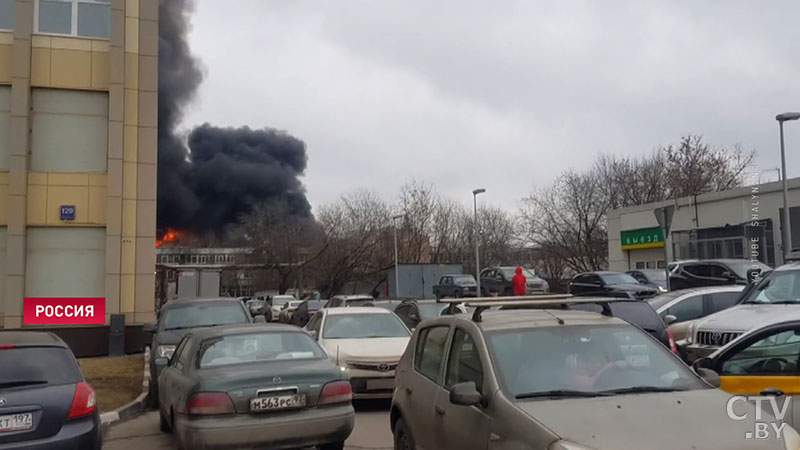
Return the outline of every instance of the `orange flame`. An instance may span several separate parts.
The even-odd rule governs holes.
[[[178,230],[171,230],[171,229],[166,232],[162,238],[156,241],[156,247],[158,248],[162,247],[166,243],[170,243],[174,241],[182,236],[182,232]]]

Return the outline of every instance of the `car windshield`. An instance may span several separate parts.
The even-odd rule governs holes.
[[[763,272],[766,272],[772,270],[769,266],[758,261],[753,262],[747,261],[726,262],[726,264],[736,275],[742,279],[747,279],[747,271],[751,269],[759,269]]]
[[[269,332],[265,333],[236,335],[216,337],[203,342],[200,348],[198,359],[198,366],[202,368],[271,361],[295,359],[320,359],[325,357],[323,350],[307,334],[298,332]]]
[[[743,300],[743,303],[779,303],[800,304],[800,270],[792,270],[788,271],[773,271],[768,275],[753,289],[749,292]]]
[[[303,301],[290,301],[288,304],[288,308],[292,309],[296,309],[302,302]]]
[[[325,320],[322,336],[326,339],[350,339],[373,338],[386,338],[407,337],[411,334],[406,327],[396,315],[387,313],[370,313],[368,314],[329,314]]]
[[[493,359],[505,390],[517,399],[539,397],[559,397],[559,391],[576,392],[601,395],[637,391],[655,391],[700,389],[705,386],[688,368],[668,352],[666,348],[636,328],[628,325],[570,326],[508,330],[487,333]]]
[[[600,276],[607,285],[630,284],[638,284],[639,282],[631,276],[627,274],[621,273],[613,273],[609,274],[601,274]]]
[[[647,278],[648,280],[653,281],[666,281],[666,273],[664,269],[650,269],[648,270],[640,270]]]
[[[199,303],[183,305],[170,308],[164,313],[162,330],[169,330],[242,323],[249,323],[247,315],[238,302],[230,301],[232,302],[205,304],[207,303]]]
[[[48,385],[70,384],[82,381],[82,377],[77,364],[70,351],[66,348],[52,347],[22,347],[20,348],[0,349],[0,373],[0,390],[31,385]]]
[[[291,301],[294,300],[294,297],[288,296],[275,296],[277,297],[273,297],[272,304],[274,306],[279,306],[281,307],[285,305]]]
[[[348,306],[353,307],[358,306],[362,306],[368,303],[372,303],[376,300],[375,299],[370,297],[365,297],[361,298],[349,299],[345,300],[345,305]]]
[[[459,285],[475,285],[476,283],[475,278],[471,275],[462,275],[460,276],[454,276],[453,279],[454,284]]]

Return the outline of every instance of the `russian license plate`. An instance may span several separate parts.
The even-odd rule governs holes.
[[[306,395],[288,395],[284,396],[280,396],[260,397],[251,399],[250,406],[250,411],[263,411],[276,410],[305,407],[307,403],[307,399]]]
[[[23,413],[17,414],[0,416],[0,433],[27,430],[33,428],[32,413]]]
[[[384,378],[380,379],[368,379],[366,382],[366,390],[390,390],[394,388],[394,378]]]

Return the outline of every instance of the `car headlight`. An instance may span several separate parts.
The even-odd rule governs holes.
[[[581,445],[561,440],[555,442],[549,446],[548,450],[594,450],[590,448],[582,445]]]
[[[175,351],[176,347],[175,345],[159,345],[156,352],[157,357],[162,357],[171,358]]]
[[[693,342],[694,333],[696,326],[696,324],[697,323],[693,322],[688,325],[685,340],[687,344],[692,344]]]
[[[784,441],[786,450],[800,450],[800,434],[793,428],[787,424],[783,431],[783,435],[782,440]]]
[[[658,287],[657,285],[657,290],[662,293],[665,293],[669,291],[664,287],[659,285]]]

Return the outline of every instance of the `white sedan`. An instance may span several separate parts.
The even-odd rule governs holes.
[[[332,308],[319,310],[305,327],[306,331],[319,342],[331,358],[349,374],[354,398],[391,398],[394,387],[395,369],[408,344],[411,333],[404,323],[392,312],[379,307],[350,307],[348,308]]]

